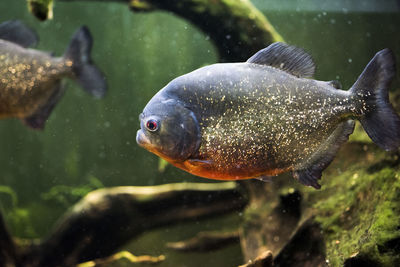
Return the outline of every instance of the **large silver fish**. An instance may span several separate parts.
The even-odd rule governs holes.
[[[76,31],[63,57],[54,57],[49,53],[27,48],[37,42],[36,35],[19,21],[11,21],[0,24],[0,119],[12,117],[19,118],[27,125],[33,128],[43,128],[46,121],[52,110],[64,93],[64,89],[61,85],[61,80],[66,77],[74,79],[88,92],[96,97],[102,97],[106,91],[106,84],[104,76],[91,62],[90,53],[92,45],[92,38],[89,31],[86,27],[82,27]]]
[[[310,56],[301,49],[281,43],[275,43],[257,53],[244,63],[230,63],[209,65],[174,79],[151,99],[140,116],[141,128],[137,133],[137,143],[176,166],[193,174],[207,178],[234,180],[272,176],[289,171],[303,184],[319,188],[318,180],[323,170],[330,164],[341,145],[348,140],[348,136],[353,132],[355,119],[359,120],[369,136],[376,144],[386,150],[396,150],[400,144],[400,119],[393,109],[388,99],[388,87],[395,74],[395,59],[388,48],[377,53],[367,66],[354,85],[348,91],[340,90],[338,82],[324,82],[311,79],[314,73],[315,66]]]

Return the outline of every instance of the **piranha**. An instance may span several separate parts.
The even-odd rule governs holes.
[[[9,118],[18,118],[31,128],[43,129],[47,119],[53,109],[66,90],[62,85],[61,80],[66,77],[75,79],[85,91],[96,97],[102,97],[106,91],[106,81],[100,70],[93,65],[90,55],[92,44],[92,38],[88,29],[84,26],[78,29],[72,38],[65,54],[61,57],[55,57],[48,53],[28,48],[37,42],[37,35],[19,21],[10,21],[0,24],[0,119]]]
[[[323,171],[333,160],[341,145],[347,141],[354,128],[354,120],[359,120],[370,138],[379,146],[385,150],[397,150],[400,144],[400,119],[389,102],[388,87],[395,74],[395,58],[389,49],[380,50],[372,59],[349,91],[341,90],[340,85],[337,81],[320,81],[312,79],[315,69],[311,56],[299,48],[282,43],[274,43],[262,50],[243,63],[223,63],[206,66],[172,80],[150,100],[139,117],[141,129],[137,133],[136,140],[139,145],[166,160],[175,166],[195,175],[211,179],[230,180],[257,178],[262,179],[290,171],[295,179],[305,185],[320,189],[319,180]]]

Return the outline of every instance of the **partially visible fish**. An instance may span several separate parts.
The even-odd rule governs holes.
[[[148,103],[139,118],[141,128],[137,133],[137,143],[151,152],[165,159],[177,167],[196,175],[212,179],[233,180],[255,178],[268,180],[267,176],[274,176],[291,170],[293,177],[305,185],[321,188],[318,182],[324,169],[330,164],[342,144],[348,140],[348,136],[353,132],[355,119],[359,120],[367,133],[374,142],[385,150],[397,150],[400,145],[400,119],[389,102],[388,87],[395,74],[395,62],[393,54],[388,48],[377,53],[349,91],[340,90],[339,82],[325,82],[311,79],[314,73],[315,66],[310,56],[301,49],[281,43],[274,43],[251,57],[247,62],[216,64],[204,67],[174,79],[156,94]]]
[[[0,24],[0,119],[13,117],[20,119],[31,128],[42,129],[52,110],[63,95],[65,90],[61,84],[61,80],[66,77],[74,79],[82,86],[85,91],[96,97],[103,97],[107,89],[105,78],[99,69],[93,65],[90,55],[92,44],[92,37],[87,27],[83,26],[76,31],[63,57],[54,57],[49,53],[27,48],[38,41],[35,33],[18,21],[10,21]]]

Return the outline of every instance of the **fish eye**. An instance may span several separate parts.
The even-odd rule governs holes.
[[[149,119],[146,123],[146,127],[149,131],[154,132],[158,130],[159,126],[159,125],[157,121],[153,119]]]

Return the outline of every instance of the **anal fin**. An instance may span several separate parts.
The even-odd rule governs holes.
[[[311,186],[317,189],[321,188],[317,181],[321,178],[322,172],[333,160],[338,151],[343,143],[345,143],[348,139],[349,135],[353,132],[355,123],[351,120],[348,120],[339,124],[337,127],[327,139],[324,143],[322,143],[317,151],[309,158],[304,162],[298,164],[293,172],[293,177],[303,184],[309,186]]]
[[[49,97],[48,101],[42,106],[33,114],[30,116],[23,119],[23,123],[31,128],[36,129],[43,129],[46,122],[52,111],[60,99],[63,95],[65,91],[65,90],[61,84],[62,83],[60,83],[55,86],[57,87],[52,90],[54,90],[53,94]]]

